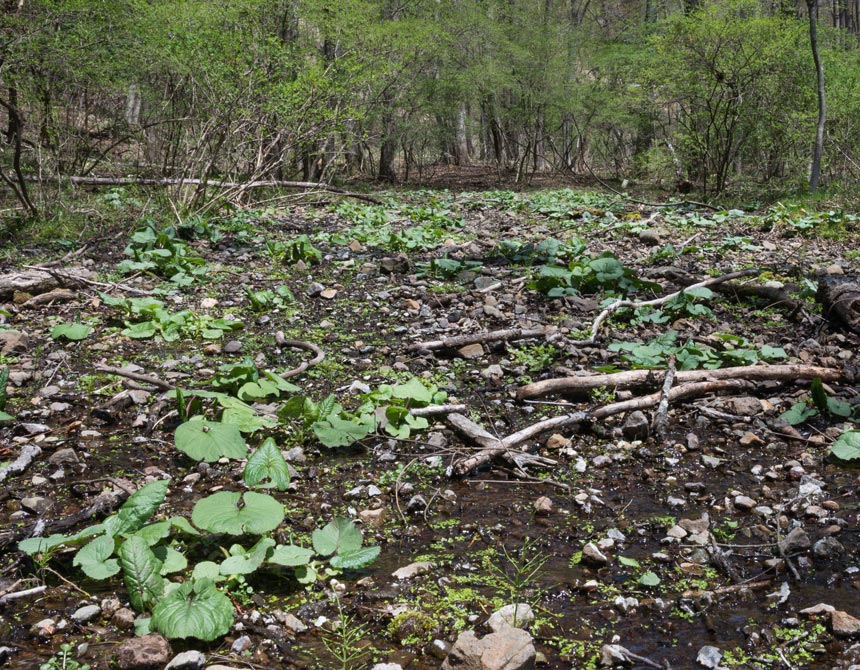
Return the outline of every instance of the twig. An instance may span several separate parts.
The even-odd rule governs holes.
[[[82,284],[103,288],[107,290],[118,289],[131,294],[141,296],[150,296],[150,292],[145,291],[121,284],[100,282],[69,273],[65,273],[55,269],[38,266],[24,265],[25,268],[44,272],[52,276],[62,285],[73,284],[71,285]]]
[[[278,331],[275,335],[276,343],[280,346],[297,348],[311,351],[315,354],[314,358],[308,361],[305,361],[297,367],[280,374],[282,378],[287,379],[298,375],[304,372],[310,367],[320,363],[325,359],[325,354],[321,348],[315,344],[310,342],[298,340],[285,340],[282,332]]]
[[[455,336],[436,340],[413,343],[407,347],[408,351],[451,349],[473,344],[536,338],[545,336],[549,334],[546,328],[530,329],[516,328],[466,335]]]
[[[468,407],[464,404],[452,404],[448,405],[431,405],[424,407],[412,408],[408,411],[412,416],[419,417],[430,417],[441,416],[457,412],[461,413],[467,411]]]
[[[5,604],[9,602],[27,597],[33,595],[40,594],[47,590],[47,586],[42,585],[42,586],[35,587],[17,592],[9,593],[0,597],[0,604]]]
[[[94,369],[98,372],[120,376],[133,380],[149,384],[166,391],[170,391],[176,389],[172,385],[154,376],[133,372],[116,367],[102,364],[95,364]]]
[[[34,444],[25,444],[22,448],[18,458],[12,462],[0,468],[0,482],[4,481],[9,475],[21,474],[42,452],[40,447]]]

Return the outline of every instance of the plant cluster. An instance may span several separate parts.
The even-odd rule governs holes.
[[[150,219],[143,228],[133,233],[130,243],[125,247],[124,254],[130,257],[117,265],[117,271],[127,274],[135,272],[151,272],[161,277],[166,278],[178,285],[185,286],[201,280],[209,270],[205,260],[192,250],[186,242],[182,239],[176,226],[168,225],[160,226]]]
[[[659,289],[659,285],[639,279],[631,269],[625,266],[609,251],[597,257],[572,261],[567,266],[551,265],[543,265],[538,268],[535,277],[529,282],[528,287],[546,293],[548,297],[570,296],[601,291],[617,292],[626,295],[648,288]]]

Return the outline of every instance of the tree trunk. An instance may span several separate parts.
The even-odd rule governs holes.
[[[811,193],[816,193],[819,184],[826,118],[826,103],[823,65],[819,53],[817,35],[817,23],[818,13],[817,0],[806,0],[808,10],[810,43],[816,70],[818,109],[818,118],[812,162],[809,181],[809,189]]]

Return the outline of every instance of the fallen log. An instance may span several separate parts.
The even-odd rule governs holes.
[[[529,329],[517,328],[449,337],[436,340],[413,343],[407,347],[407,351],[419,351],[424,350],[429,351],[459,348],[473,344],[481,344],[502,341],[511,341],[523,339],[532,339],[546,336],[552,332],[545,328]]]
[[[823,314],[829,321],[839,323],[855,333],[860,332],[860,284],[854,279],[838,276],[828,275],[819,278],[819,284],[816,298],[822,305]]]
[[[517,391],[517,399],[521,401],[541,397],[552,394],[567,394],[586,393],[597,388],[623,389],[644,386],[659,386],[665,377],[665,371],[645,370],[632,370],[618,373],[555,378],[543,380],[520,387]],[[675,382],[682,383],[697,381],[731,379],[742,379],[752,381],[792,381],[819,378],[823,381],[837,381],[843,378],[843,371],[839,369],[797,364],[765,366],[740,366],[707,370],[677,371]]]
[[[35,181],[55,181],[87,186],[122,186],[126,185],[141,186],[204,186],[219,189],[236,189],[247,190],[261,188],[294,188],[323,191],[361,200],[379,205],[385,204],[380,200],[368,195],[350,191],[324,183],[316,182],[276,180],[254,180],[246,182],[239,182],[185,178],[142,178],[71,176],[66,177],[35,179]]]

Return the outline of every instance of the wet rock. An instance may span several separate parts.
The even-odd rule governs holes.
[[[828,615],[836,609],[832,606],[824,603],[820,603],[810,607],[806,608],[800,611],[800,614],[811,616]]]
[[[426,509],[427,505],[426,499],[419,494],[412,497],[407,504],[407,510],[412,512],[419,511]]]
[[[120,608],[111,616],[111,623],[119,629],[122,630],[131,630],[134,626],[135,614],[130,608]]]
[[[117,647],[114,653],[117,665],[125,670],[154,670],[162,668],[171,658],[171,650],[168,641],[159,634],[151,634],[140,637],[129,639]]]
[[[667,497],[667,504],[672,508],[681,508],[686,507],[687,503],[685,499],[672,496]]]
[[[46,618],[35,623],[31,628],[32,633],[39,637],[48,638],[52,636],[58,629],[57,622],[51,618]]]
[[[435,639],[425,648],[428,654],[440,660],[444,660],[450,652],[451,646],[447,641],[439,639]]]
[[[830,615],[830,623],[833,634],[839,637],[850,637],[860,635],[860,620],[850,615],[843,611],[835,610]]]
[[[242,635],[231,643],[231,650],[233,653],[240,654],[250,649],[253,645],[250,637],[246,635]]]
[[[808,549],[811,545],[810,538],[804,529],[800,527],[796,527],[789,532],[778,544],[781,553],[788,554]]]
[[[79,463],[79,457],[73,448],[62,448],[53,453],[48,459],[48,462],[53,465],[73,465]]]
[[[502,631],[493,633],[479,639],[474,631],[467,631],[459,635],[446,659],[441,666],[442,670],[531,670],[534,666],[536,652],[531,635],[518,628],[506,627]]]
[[[476,359],[481,357],[484,353],[483,346],[480,344],[471,344],[460,348],[457,352],[460,357],[466,359]]]
[[[718,667],[722,658],[723,654],[719,649],[713,646],[703,646],[699,651],[697,655],[697,663],[698,663],[706,668],[715,669]]]
[[[603,667],[611,667],[620,664],[627,664],[629,658],[626,653],[626,649],[623,646],[615,644],[602,645],[600,652],[600,662]]]
[[[622,426],[622,434],[628,440],[646,440],[649,434],[649,422],[647,416],[642,412],[637,410],[627,415]]]
[[[503,628],[508,627],[525,628],[534,620],[535,616],[531,607],[526,603],[520,603],[506,605],[493,613],[489,618],[486,625],[494,632],[500,632]]]
[[[607,565],[609,562],[609,558],[603,554],[593,542],[589,542],[584,547],[582,551],[582,560],[593,565]]]
[[[286,629],[294,633],[304,633],[308,628],[300,619],[291,613],[284,613],[280,619]]]
[[[394,571],[391,575],[398,580],[407,580],[419,575],[428,573],[433,568],[433,564],[428,561],[419,561],[400,568]]]
[[[197,670],[203,667],[206,661],[206,657],[202,652],[194,650],[188,650],[173,657],[164,670]]]
[[[679,520],[678,525],[689,533],[696,534],[707,533],[709,529],[710,523],[709,515],[705,513],[698,519],[683,519]]]
[[[32,513],[40,516],[45,514],[50,511],[54,504],[52,499],[43,497],[27,497],[20,500],[22,508]]]
[[[0,646],[0,665],[5,664],[9,659],[17,650],[13,648],[8,646]]]
[[[71,615],[72,620],[80,624],[84,624],[98,617],[101,613],[101,608],[99,605],[91,604],[90,605],[86,605],[79,608]]]
[[[829,559],[834,558],[840,555],[844,552],[844,547],[839,541],[832,537],[828,536],[820,539],[812,546],[813,554],[820,559]]]
[[[369,509],[360,511],[358,516],[367,528],[377,529],[381,529],[384,525],[387,514],[385,508],[381,508],[377,509]]]
[[[537,514],[546,515],[552,513],[554,509],[554,505],[552,501],[549,497],[545,496],[541,496],[534,502],[533,507]]]

